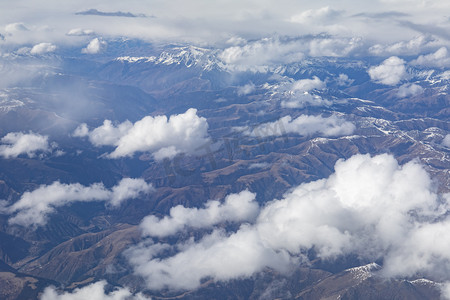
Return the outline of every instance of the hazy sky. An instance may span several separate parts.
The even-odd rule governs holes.
[[[5,37],[2,44],[33,44],[45,42],[57,44],[64,43],[82,43],[88,38],[65,35],[74,29],[93,31],[95,36],[109,37],[114,36],[139,37],[150,41],[165,42],[163,41],[178,42],[187,41],[202,44],[222,43],[232,38],[254,39],[276,35],[287,36],[326,33],[340,37],[359,37],[371,44],[381,43],[386,44],[407,40],[422,35],[434,35],[444,45],[450,34],[448,22],[450,14],[450,1],[402,0],[367,0],[305,1],[283,0],[274,1],[260,0],[228,1],[220,0],[212,1],[202,0],[184,1],[180,0],[166,1],[159,0],[137,1],[66,1],[46,0],[42,1],[21,0],[13,2],[5,1],[0,2],[0,32]],[[107,13],[120,12],[133,14],[138,17],[87,15],[75,14],[92,9]]]

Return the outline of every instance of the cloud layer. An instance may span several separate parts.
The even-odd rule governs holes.
[[[48,136],[45,136],[31,132],[29,133],[15,132],[11,132],[4,136],[0,141],[2,143],[0,146],[0,156],[7,158],[15,158],[20,155],[25,154],[30,158],[35,156],[37,152],[47,152],[51,151],[51,147],[48,142]]]
[[[46,224],[49,215],[55,212],[56,208],[76,202],[106,201],[107,205],[116,206],[120,205],[125,200],[139,197],[140,195],[149,193],[153,190],[153,186],[147,183],[142,179],[124,178],[115,186],[110,189],[105,188],[102,183],[95,183],[89,186],[85,186],[78,183],[70,184],[64,184],[57,181],[49,185],[42,185],[38,188],[32,191],[28,191],[23,194],[18,201],[11,205],[2,207],[1,211],[13,216],[7,221],[11,224],[16,224],[24,226],[40,226]]]
[[[194,154],[200,147],[206,144],[210,141],[208,134],[208,124],[206,119],[197,115],[197,110],[190,108],[184,114],[173,115],[168,118],[165,116],[158,116],[154,117],[148,116],[134,123],[126,121],[115,126],[110,120],[105,120],[102,126],[98,127],[90,132],[86,124],[80,125],[75,131],[73,135],[79,137],[87,136],[94,146],[116,146],[115,150],[106,156],[110,158],[132,157],[136,152],[151,152],[154,158],[158,160],[168,157],[170,158],[180,153]]]
[[[281,64],[285,64],[299,62],[307,56],[320,56],[343,57],[359,49],[362,46],[360,38],[349,37],[351,38],[344,37],[328,36],[319,35],[315,36],[307,36],[291,38],[269,37],[251,41],[239,40],[239,45],[235,45],[226,48],[220,51],[218,56],[230,70],[244,71],[263,72],[275,68]]]
[[[356,155],[347,160],[339,160],[335,166],[335,173],[328,178],[299,185],[280,200],[274,200],[259,210],[256,221],[251,224],[243,223],[237,231],[227,231],[214,226],[215,222],[209,221],[201,226],[208,226],[213,230],[197,240],[190,239],[173,246],[150,239],[128,250],[126,254],[136,273],[145,279],[150,290],[168,287],[174,289],[190,289],[198,287],[203,279],[225,280],[250,276],[268,267],[282,272],[288,270],[294,264],[304,263],[308,261],[306,254],[313,250],[318,257],[331,260],[342,255],[355,254],[366,261],[385,260],[380,273],[386,276],[412,276],[419,274],[440,280],[449,280],[450,262],[450,238],[445,234],[450,228],[450,218],[446,216],[449,206],[450,195],[439,195],[435,193],[432,181],[421,165],[414,161],[401,165],[390,155],[371,156],[367,155]],[[185,223],[170,227],[180,229],[192,222],[189,218],[182,218]],[[155,224],[143,222],[141,226],[149,230]],[[178,208],[186,214],[193,212],[188,209]],[[173,216],[166,219],[168,223],[175,222]],[[173,230],[165,233],[176,234]],[[217,218],[222,223],[225,218]]]
[[[274,50],[270,45],[261,52],[256,45],[242,51],[255,54],[256,60],[262,61],[265,52],[275,55],[290,57],[297,52],[328,56],[347,55],[357,48],[378,45],[378,53],[382,52],[391,55],[400,55],[404,53],[423,54],[422,49],[416,52],[415,48],[425,48],[434,39],[433,47],[444,46],[448,37],[448,24],[446,20],[450,7],[446,1],[426,2],[420,0],[361,2],[345,0],[338,4],[330,1],[282,0],[277,2],[263,1],[230,1],[225,5],[214,5],[195,0],[187,4],[180,0],[153,3],[148,8],[136,0],[131,0],[126,3],[117,0],[96,2],[95,8],[89,1],[66,1],[66,5],[60,7],[56,0],[46,0],[38,3],[28,0],[23,0],[20,5],[13,5],[14,11],[8,3],[0,4],[0,31],[5,37],[5,44],[12,45],[38,44],[44,42],[51,43],[63,49],[63,44],[76,44],[79,48],[87,40],[74,35],[66,35],[71,29],[83,26],[94,30],[99,36],[110,37],[142,38],[148,41],[166,42],[193,42],[197,44],[206,44],[223,43],[231,38],[235,41],[240,40],[254,41],[269,36],[301,36],[325,34],[325,38],[316,39],[305,47],[305,43],[296,43],[300,51],[296,51],[292,43],[286,47],[292,50]],[[243,49],[231,49],[226,57],[232,57]],[[147,15],[155,18],[134,18]],[[408,41],[418,39],[410,45]],[[243,55],[252,60],[251,55]],[[418,36],[425,36],[421,40]]]

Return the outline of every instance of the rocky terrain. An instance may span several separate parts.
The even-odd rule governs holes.
[[[449,79],[444,70],[411,68],[409,82],[421,87],[420,93],[399,97],[399,87],[373,83],[368,76],[365,61],[356,59],[319,58],[255,71],[238,71],[221,61],[216,50],[188,46],[157,49],[142,44],[135,52],[149,52],[146,56],[134,56],[124,50],[117,55],[94,60],[78,57],[52,55],[41,58],[18,55],[10,59],[10,64],[38,63],[42,60],[55,62],[29,81],[24,81],[0,91],[0,135],[4,136],[10,132],[33,132],[50,136],[51,149],[41,154],[0,159],[0,199],[4,199],[0,219],[0,299],[34,299],[49,284],[69,291],[105,279],[112,286],[125,286],[157,299],[440,299],[440,278],[423,279],[422,275],[388,278],[379,273],[383,262],[347,255],[327,261],[310,253],[309,263],[298,263],[286,274],[268,267],[261,272],[224,281],[206,277],[199,288],[176,290],[147,288],[144,280],[134,272],[124,253],[129,248],[145,241],[139,226],[145,216],[152,215],[161,218],[169,214],[174,206],[201,207],[210,199],[222,201],[227,195],[247,190],[256,194],[256,201],[262,207],[300,185],[327,178],[335,172],[335,163],[358,154],[391,154],[401,166],[411,161],[420,163],[432,178],[437,194],[450,193],[450,145],[443,142],[450,132],[450,97],[447,92]],[[111,120],[117,125],[128,120],[133,123],[147,116],[182,114],[191,108],[197,109],[197,115],[207,120],[209,141],[195,146],[195,152],[157,159],[150,150],[116,159],[104,158],[112,150],[107,144],[96,146],[87,138],[77,138],[73,132],[84,122],[92,129],[101,126],[104,120]],[[25,226],[9,222],[11,215],[5,208],[18,201],[26,193],[53,182],[91,184],[100,182],[112,191],[119,179],[140,177],[155,188],[152,192],[111,207],[101,202],[75,202],[56,207],[45,225]],[[328,134],[325,130],[292,131],[287,123],[275,123],[288,114],[294,120],[305,115],[333,118],[352,123],[352,131]],[[188,240],[197,241],[212,229],[201,229],[177,232],[174,236],[153,240],[174,245]],[[302,82],[314,85],[310,88],[292,88],[293,83]],[[240,224],[221,223],[221,228],[237,230]],[[340,74],[346,74],[347,82],[339,83]]]

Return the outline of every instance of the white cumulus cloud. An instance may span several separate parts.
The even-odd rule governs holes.
[[[89,133],[85,124],[81,124],[74,132],[74,136],[88,135],[91,143],[95,146],[115,145],[119,143],[120,139],[124,136],[133,128],[133,124],[129,121],[126,121],[115,126],[114,126],[110,120],[105,120],[102,126],[96,128]]]
[[[392,44],[386,45],[377,44],[370,47],[368,51],[372,54],[377,55],[383,56],[396,55],[416,55],[433,46],[439,42],[431,35],[424,35],[422,34],[410,40],[406,41],[402,41],[396,42]]]
[[[424,89],[419,85],[413,83],[411,84],[404,84],[400,86],[398,90],[397,95],[399,98],[403,98],[411,96],[415,96],[420,94],[424,92],[423,91]]]
[[[329,117],[316,116],[302,115],[294,119],[290,115],[283,117],[276,121],[262,124],[252,129],[247,128],[245,133],[251,136],[259,137],[280,136],[291,133],[307,136],[315,134],[319,134],[326,137],[348,135],[352,134],[356,127],[354,124],[346,120],[333,115]]]
[[[406,74],[405,61],[395,56],[392,56],[384,61],[378,66],[371,67],[368,71],[370,78],[375,82],[387,85],[397,85],[401,80],[405,78]]]
[[[15,132],[11,132],[4,136],[0,141],[2,143],[0,146],[0,156],[3,156],[5,158],[14,158],[20,155],[25,154],[30,158],[35,156],[37,152],[48,152],[52,149],[48,142],[48,136],[45,136],[31,132],[29,133]]]
[[[49,215],[55,212],[56,208],[75,202],[106,201],[108,205],[117,206],[122,202],[128,199],[136,198],[142,194],[146,194],[153,191],[153,186],[147,183],[142,179],[124,178],[115,186],[108,190],[102,183],[94,183],[89,186],[85,186],[78,183],[66,184],[56,181],[49,185],[42,185],[34,190],[23,193],[19,200],[8,207],[1,208],[3,211],[13,216],[8,219],[10,224],[17,224],[25,226],[37,226],[44,225],[47,221]]]
[[[190,108],[184,114],[173,115],[168,118],[165,115],[152,117],[148,116],[134,123],[126,121],[115,126],[110,120],[105,120],[102,126],[98,127],[91,131],[89,131],[86,124],[82,124],[74,131],[73,135],[80,137],[87,136],[92,144],[96,146],[116,146],[115,150],[107,156],[110,158],[116,158],[132,156],[137,152],[151,152],[154,158],[158,160],[168,157],[172,157],[179,153],[193,154],[202,146],[210,141],[208,134],[208,124],[205,118],[197,116],[197,109]]]
[[[302,79],[295,81],[282,82],[277,88],[277,91],[281,93],[282,95],[281,107],[288,108],[302,108],[307,105],[316,106],[325,106],[333,104],[331,101],[324,99],[320,96],[311,93],[311,91],[317,90],[321,90],[326,88],[326,83],[316,76],[311,79]]]
[[[243,86],[239,86],[237,90],[237,94],[240,96],[247,95],[254,92],[256,88],[254,84],[252,83],[248,83]]]
[[[76,28],[69,30],[67,33],[67,35],[72,36],[82,36],[93,35],[94,33],[95,32],[91,29],[87,29]]]
[[[243,224],[235,231],[215,228],[214,221],[204,225],[213,229],[211,233],[205,233],[201,239],[188,239],[175,245],[171,245],[148,239],[138,245],[127,250],[125,254],[132,265],[136,274],[142,276],[150,289],[170,288],[180,290],[197,288],[206,277],[219,281],[252,276],[268,267],[282,272],[288,270],[290,266],[308,262],[306,254],[312,250],[322,259],[332,259],[342,255],[355,254],[367,261],[384,260],[380,273],[386,276],[413,276],[418,274],[440,280],[450,280],[450,238],[446,233],[450,228],[450,218],[448,214],[450,194],[438,195],[431,179],[421,165],[413,161],[400,166],[392,155],[385,154],[372,157],[368,155],[356,155],[346,160],[339,160],[335,166],[335,172],[327,178],[299,185],[281,199],[271,201],[261,208],[255,222]],[[184,218],[183,224],[189,224],[192,219]],[[177,225],[180,231],[186,225]]]
[[[421,55],[416,59],[412,61],[411,60],[411,65],[416,65],[426,67],[433,67],[442,68],[449,67],[450,65],[450,56],[446,47],[442,47],[433,53],[425,55]]]
[[[139,300],[150,299],[140,294],[134,294],[127,288],[116,288],[112,291],[108,293],[104,290],[107,284],[106,281],[98,281],[100,282],[93,283],[82,288],[78,288],[71,292],[59,292],[53,287],[47,287],[44,291],[39,300],[80,300],[84,299],[95,300]]]
[[[264,67],[273,65],[281,62],[286,63],[300,61],[304,56],[299,45],[299,41],[283,41],[278,38],[266,38],[248,43],[242,46],[233,46],[225,49],[219,54],[219,58],[223,60],[228,66],[240,70],[245,70],[249,69],[257,71],[265,70]]]
[[[128,250],[125,254],[134,268],[135,273],[145,279],[148,287],[152,289],[161,289],[166,287],[177,290],[192,289],[197,288],[203,279],[211,277],[217,280],[227,280],[232,278],[249,277],[255,273],[260,271],[265,267],[271,267],[280,271],[286,271],[288,267],[289,257],[285,251],[276,251],[266,246],[255,230],[248,226],[244,226],[236,233],[228,235],[223,231],[217,229],[197,242],[189,241],[184,244],[177,245],[180,251],[176,254],[165,259],[159,259],[155,257],[163,251],[171,249],[171,245],[158,243],[150,245],[141,244]]]
[[[147,183],[142,179],[127,178],[123,178],[118,185],[113,186],[111,190],[111,195],[108,203],[114,206],[118,206],[124,201],[128,199],[133,199],[138,197],[142,194],[146,194],[153,191],[154,189],[152,185]]]
[[[295,15],[290,18],[290,21],[294,23],[306,24],[315,23],[331,23],[336,17],[340,16],[340,12],[333,9],[328,6],[317,9],[310,9],[303,12],[299,14]]]
[[[105,41],[101,40],[98,38],[93,38],[86,47],[81,50],[82,53],[89,54],[95,54],[99,53],[105,49],[107,45],[107,44]]]
[[[41,43],[34,45],[30,51],[31,54],[43,54],[53,52],[56,50],[56,46],[54,44],[50,43]]]
[[[77,137],[85,137],[89,135],[89,129],[86,123],[82,123],[75,129],[72,135],[72,136]]]
[[[6,33],[11,34],[13,34],[17,32],[25,31],[29,31],[29,29],[22,23],[10,23],[12,24],[7,24],[4,29]]]
[[[282,100],[281,103],[281,107],[286,108],[302,108],[306,106],[306,105],[317,106],[328,106],[332,104],[332,102],[328,100],[321,97],[322,96],[312,94],[308,92],[291,92],[293,93],[289,93],[287,99]]]
[[[292,86],[292,90],[297,91],[305,92],[310,91],[314,89],[324,89],[326,86],[326,84],[316,76],[315,76],[311,79],[301,79],[294,82],[293,82]]]
[[[267,168],[271,166],[271,164],[263,162],[261,163],[253,163],[248,166],[249,169],[263,169]]]
[[[338,79],[337,77],[337,82],[339,86],[350,86],[354,81],[354,80],[349,78],[348,75],[344,74],[339,74]]]
[[[160,219],[154,216],[149,216],[145,217],[140,225],[144,235],[162,237],[172,235],[186,227],[197,228],[208,228],[216,224],[227,221],[230,222],[255,221],[254,220],[259,210],[259,207],[255,200],[255,194],[246,190],[238,194],[231,194],[226,197],[224,203],[213,200],[208,201],[203,209],[191,208],[186,208],[181,205],[171,208],[170,215]]]
[[[343,57],[348,56],[358,50],[363,46],[363,42],[361,38],[357,37],[346,38],[332,37],[319,37],[311,40],[308,44],[308,49],[307,53],[311,56],[316,57],[324,56],[337,57]]]

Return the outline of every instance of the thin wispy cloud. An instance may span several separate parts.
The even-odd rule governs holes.
[[[296,134],[304,136],[310,136],[316,134],[327,137],[333,137],[352,134],[357,127],[352,123],[336,116],[327,117],[302,115],[294,119],[290,115],[283,117],[276,121],[262,124],[251,129],[246,129],[244,133],[253,137],[259,137],[280,136],[288,134]]]
[[[96,9],[90,9],[88,10],[74,13],[77,15],[92,15],[96,16],[113,17],[124,17],[133,18],[142,17],[146,17],[146,15],[142,14],[135,14],[128,12],[117,11],[115,12],[110,12],[100,11]]]
[[[78,183],[66,184],[56,181],[49,185],[42,185],[34,190],[23,193],[19,200],[8,206],[4,199],[1,203],[0,211],[11,216],[8,220],[9,224],[16,224],[24,226],[41,226],[46,224],[50,215],[54,213],[58,207],[64,206],[76,202],[86,202],[101,201],[112,207],[117,207],[124,201],[128,199],[133,199],[151,192],[154,190],[153,186],[142,179],[124,178],[116,185],[109,189],[105,187],[102,183],[95,183],[88,186],[85,186]]]
[[[376,19],[393,18],[397,18],[406,17],[410,15],[408,14],[403,12],[397,11],[388,11],[384,12],[379,12],[375,13],[365,12],[356,14],[350,17],[362,17]]]

